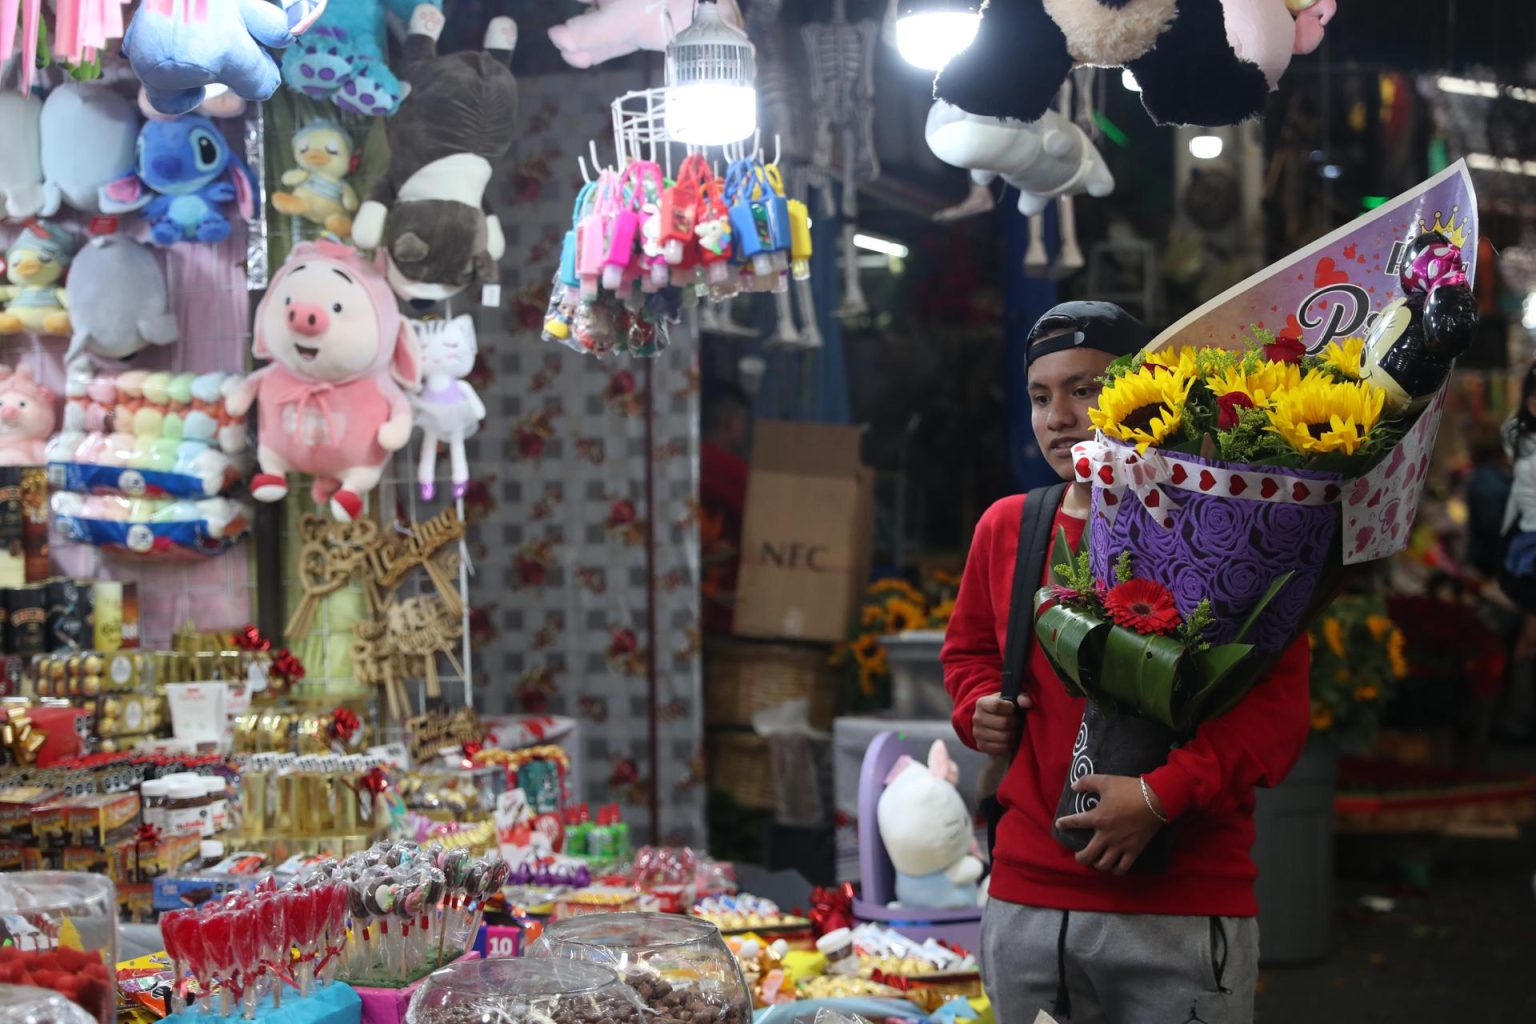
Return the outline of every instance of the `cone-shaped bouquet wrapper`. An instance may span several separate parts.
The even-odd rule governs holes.
[[[1074,450],[1078,480],[1095,488],[1085,553],[1075,557],[1059,542],[1052,558],[1055,583],[1037,595],[1037,637],[1069,690],[1090,700],[1059,811],[1084,810],[1082,795],[1070,791],[1081,763],[1094,773],[1138,776],[1165,764],[1171,749],[1242,699],[1334,593],[1346,566],[1392,555],[1406,547],[1442,412],[1445,379],[1476,329],[1476,309],[1470,288],[1477,243],[1476,200],[1461,163],[1233,288],[1174,325],[1133,359],[1114,367],[1096,416],[1100,434]],[[1080,850],[1091,833],[1058,833],[1059,841]],[[1141,869],[1156,871],[1159,851],[1153,847]],[[1176,841],[1177,828],[1165,830],[1158,842]]]

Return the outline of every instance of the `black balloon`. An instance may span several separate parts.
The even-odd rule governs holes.
[[[1478,305],[1471,288],[1465,285],[1435,287],[1429,294],[1423,306],[1423,319],[1426,347],[1437,356],[1446,359],[1453,359],[1463,354],[1473,342],[1479,320]]]

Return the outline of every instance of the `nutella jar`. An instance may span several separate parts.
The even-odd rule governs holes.
[[[173,835],[203,836],[206,821],[209,817],[209,801],[205,786],[199,777],[170,779],[166,800],[163,806],[163,832]]]
[[[164,809],[170,787],[169,781],[161,779],[152,779],[144,782],[141,787],[141,812],[143,824],[163,832],[165,830]]]
[[[228,794],[227,785],[223,777],[215,775],[203,777],[203,784],[209,803],[209,812],[205,829],[203,835],[207,837],[225,831],[229,825]]]

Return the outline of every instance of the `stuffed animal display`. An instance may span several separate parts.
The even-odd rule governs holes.
[[[387,57],[387,15],[409,22],[415,7],[424,0],[340,0],[330,4],[303,40],[284,54],[283,79],[294,89],[314,99],[329,100],[346,112],[367,116],[394,114],[404,94],[401,82],[389,68]],[[441,1],[429,5],[441,11]]]
[[[1275,89],[1294,55],[1311,53],[1320,45],[1325,27],[1336,12],[1336,0],[1222,0],[1229,45],[1239,58],[1257,65],[1264,73],[1270,89]]]
[[[21,220],[39,216],[48,217],[57,212],[61,199],[57,186],[46,183],[42,167],[42,142],[41,125],[43,101],[34,95],[13,91],[0,92],[0,139],[5,139],[5,159],[0,161],[0,200],[5,218]]]
[[[245,420],[230,413],[225,399],[242,381],[238,375],[219,373],[202,374],[131,371],[115,374],[99,374],[82,362],[68,367],[62,429],[47,442],[46,455],[55,486],[84,493],[203,498],[223,494],[244,475],[247,441]]]
[[[133,103],[108,85],[65,83],[54,89],[45,100],[42,115],[42,163],[46,182],[58,190],[64,202],[74,209],[90,215],[102,214],[101,190],[134,166],[140,120]]]
[[[593,10],[550,28],[547,34],[567,63],[575,68],[585,68],[641,50],[664,52],[668,42],[668,23],[658,9],[664,6],[674,34],[691,26],[695,0],[666,0],[665,5],[649,0],[599,0]],[[735,0],[718,0],[721,17],[735,28],[744,28],[743,19]]]
[[[198,500],[182,499],[130,498],[57,491],[49,497],[55,527],[65,540],[131,554],[161,557],[203,557],[222,553],[248,532],[252,518],[246,503],[224,497]]]
[[[1478,304],[1467,277],[1461,250],[1442,234],[1436,232],[1419,235],[1407,248],[1400,276],[1404,294],[1390,302],[1371,323],[1362,354],[1362,378],[1385,389],[1387,410],[1396,416],[1428,403],[1449,376],[1454,360],[1469,348],[1475,337],[1479,320]]]
[[[960,773],[941,739],[932,745],[926,767],[905,756],[893,767],[877,806],[877,820],[882,842],[896,871],[896,902],[903,907],[934,909],[972,908],[978,904],[982,863],[973,854],[972,818],[956,788]]]
[[[191,241],[217,243],[229,237],[232,228],[223,205],[235,201],[242,217],[254,216],[253,197],[257,189],[254,177],[212,121],[198,114],[170,120],[150,120],[140,129],[135,173],[102,188],[103,212],[141,211],[150,225],[152,241],[162,246]]]
[[[74,331],[65,359],[68,363],[83,355],[121,361],[152,345],[168,345],[178,340],[179,332],[175,316],[170,310],[166,280],[153,251],[123,235],[94,236],[74,258],[70,278],[74,294],[69,311]]]
[[[357,192],[344,180],[354,167],[354,148],[349,134],[332,122],[318,119],[303,126],[294,136],[292,150],[297,167],[282,174],[282,184],[293,191],[273,193],[272,204],[279,212],[303,218],[342,238],[350,235],[352,225],[351,216],[359,207]]]
[[[452,494],[455,499],[465,496],[469,480],[464,440],[474,434],[487,413],[485,406],[472,386],[464,379],[472,371],[477,353],[477,341],[472,318],[467,314],[452,319],[417,323],[416,330],[421,349],[422,389],[409,397],[416,424],[423,434],[418,472],[418,484],[423,501],[434,498],[438,445],[445,442],[449,448]]]
[[[515,24],[509,18],[495,18],[488,24],[483,51],[436,56],[436,41],[444,23],[440,12],[425,4],[414,11],[405,56],[410,93],[386,126],[391,158],[390,168],[363,205],[353,225],[353,238],[360,246],[385,250],[390,284],[402,298],[436,302],[455,294],[477,280],[487,286],[497,281],[496,265],[506,247],[498,219],[483,208],[493,163],[507,151],[516,131],[516,84],[509,66],[517,37]]]
[[[970,113],[1033,122],[1045,113],[1074,65],[1129,68],[1139,83],[1144,106],[1156,123],[1216,126],[1235,123],[1259,115],[1275,78],[1284,70],[1278,54],[1299,44],[1298,28],[1287,8],[1322,6],[1301,0],[992,0],[982,8],[981,24],[973,43],[938,74],[934,95]],[[1319,33],[1326,19],[1320,10],[1308,16]]]
[[[276,62],[266,50],[290,47],[327,6],[325,0],[290,0],[280,6],[262,0],[151,0],[140,5],[123,40],[123,49],[156,110],[167,115],[187,114],[202,105],[209,85],[224,85],[244,100],[261,101],[271,97],[282,81]]]
[[[63,278],[74,251],[74,244],[70,236],[59,227],[43,222],[31,222],[15,239],[5,253],[5,269],[9,284],[0,288],[0,298],[6,301],[6,309],[0,316],[0,334],[15,334],[23,331],[48,335],[69,335],[71,327]]]
[[[931,106],[924,133],[930,150],[945,163],[972,171],[974,180],[984,183],[998,176],[1019,191],[1018,210],[1029,217],[1044,210],[1052,198],[1085,192],[1098,198],[1111,194],[1115,184],[1105,162],[1083,130],[1053,109],[1034,122],[1022,123],[970,114],[942,101]]]
[[[313,497],[339,520],[353,520],[362,512],[362,496],[377,485],[390,454],[406,446],[412,427],[411,407],[402,388],[413,390],[419,385],[419,358],[414,330],[400,315],[381,266],[338,243],[322,241],[298,244],[273,279],[255,314],[253,356],[272,362],[247,378],[228,398],[227,407],[232,414],[243,415],[253,403],[258,405],[260,473],[251,480],[251,492],[259,501],[279,501],[288,494],[287,475],[292,472],[314,474]]]
[[[44,464],[46,440],[53,431],[56,418],[55,400],[52,392],[33,379],[30,369],[24,365],[13,370],[7,366],[0,366],[0,466],[35,466]]]

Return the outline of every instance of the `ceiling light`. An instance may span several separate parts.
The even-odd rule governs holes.
[[[736,142],[751,136],[757,127],[757,100],[755,90],[755,49],[744,32],[724,21],[715,0],[699,0],[695,8],[693,22],[669,43],[665,57],[666,129],[670,139],[689,145],[712,146]]]
[[[871,235],[859,233],[854,235],[853,242],[857,248],[899,259],[906,259],[910,253],[909,248],[905,245],[895,241]]]
[[[1129,68],[1122,69],[1121,80],[1122,86],[1127,90],[1134,93],[1140,93],[1142,89],[1134,74]]]
[[[1440,91],[1450,94],[1472,96],[1491,99],[1502,96],[1528,103],[1536,103],[1536,90],[1513,86],[1503,86],[1496,82],[1442,75],[1435,78],[1435,85]]]
[[[1320,171],[1322,177],[1329,180],[1337,180],[1342,177],[1343,171],[1342,167],[1337,164],[1325,164]]]
[[[1510,174],[1517,174],[1536,177],[1536,160],[1522,160],[1512,157],[1500,158],[1488,154],[1474,153],[1466,157],[1467,166],[1474,170],[1500,172]]]
[[[980,26],[981,15],[970,0],[903,0],[896,28],[896,49],[907,62],[921,69],[935,71],[942,69],[953,58],[971,45]]]
[[[1190,138],[1188,145],[1189,154],[1197,159],[1206,160],[1216,159],[1223,153],[1224,143],[1220,136],[1212,135],[1200,135]]]

